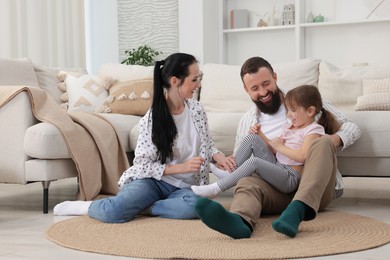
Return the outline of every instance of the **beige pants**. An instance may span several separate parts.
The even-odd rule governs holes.
[[[253,228],[257,222],[261,214],[281,214],[292,200],[300,200],[313,209],[312,214],[305,216],[305,220],[309,220],[313,219],[318,211],[324,209],[332,201],[335,187],[337,164],[336,150],[330,138],[322,137],[314,142],[308,152],[298,190],[294,193],[281,193],[275,189],[269,184],[255,175],[243,178],[237,183],[233,200],[230,211],[238,214],[250,224]]]

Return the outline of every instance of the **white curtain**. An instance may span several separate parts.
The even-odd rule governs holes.
[[[84,4],[82,0],[0,0],[0,57],[9,58],[17,58],[28,57],[35,63],[52,67],[85,67],[85,44],[84,21]]]

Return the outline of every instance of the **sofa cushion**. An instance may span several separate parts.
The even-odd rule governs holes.
[[[371,79],[390,78],[390,65],[366,66],[361,66],[341,69],[325,61],[321,61],[319,69],[320,69],[319,81],[318,85],[321,95],[339,109],[345,111],[354,111],[358,96],[362,96],[363,92],[363,79]]]
[[[35,158],[46,159],[58,159],[71,158],[71,157],[68,151],[62,135],[57,128],[53,125],[49,123],[39,123],[27,128],[24,139],[24,150],[28,156]]]
[[[241,118],[245,114],[241,113],[227,113],[211,112],[207,112],[208,119],[209,125],[209,130],[214,142],[218,149],[226,155],[230,155],[233,154],[234,147],[236,136],[237,127]]]
[[[87,72],[85,68],[72,68],[66,69],[52,68],[37,64],[33,64],[33,66],[39,85],[39,87],[45,90],[56,102],[56,103],[61,104],[62,102],[60,98],[63,93],[58,87],[58,85],[61,81],[58,79],[57,74],[61,71],[63,70],[86,74]]]
[[[278,86],[286,92],[291,89],[301,85],[311,85],[318,86],[319,69],[320,59],[309,59],[304,59],[294,62],[278,63],[273,65],[274,71],[277,75],[277,82]]]
[[[20,85],[33,86],[37,87],[39,86],[37,78],[34,71],[33,65],[30,59],[27,58],[15,59],[0,58],[0,85]]]
[[[59,71],[56,69],[50,68],[42,65],[34,64],[33,64],[35,72],[40,88],[44,89],[55,101],[57,104],[61,104],[60,96],[62,95],[62,91],[58,89],[57,85],[61,82],[58,80],[57,75]]]
[[[28,128],[25,135],[24,142],[24,149],[27,155],[34,158],[45,159],[64,159],[71,158],[62,136],[58,129],[53,125],[49,123],[38,123]],[[129,133],[132,128],[137,125],[141,117],[128,115],[114,114],[99,114],[113,125],[126,152],[131,151],[130,146]]]
[[[116,63],[106,63],[99,67],[97,75],[102,78],[111,77],[118,82],[122,82],[132,80],[136,80],[149,78],[151,79],[153,78],[154,66],[128,65]]]
[[[361,130],[361,137],[352,145],[343,151],[339,152],[338,156],[343,157],[359,157],[363,158],[378,157],[390,157],[390,140],[388,137],[390,134],[390,120],[383,120],[390,117],[390,111],[348,111],[344,114],[355,123],[358,125]]]
[[[116,130],[117,133],[124,147],[126,152],[134,151],[134,149],[132,149],[132,146],[129,134],[132,129],[136,126],[137,126],[139,122],[142,117],[138,116],[131,115],[117,114],[111,114],[99,113],[99,114],[112,124]]]
[[[251,107],[252,103],[249,96],[244,89],[240,76],[240,72],[241,66],[208,63],[202,67],[203,75],[202,86],[200,94],[200,99],[206,111],[243,113]],[[281,63],[273,65],[274,71],[278,76],[277,81],[278,86],[285,91],[300,85],[307,84],[318,86],[318,68],[320,61],[319,59],[304,59],[294,62]]]

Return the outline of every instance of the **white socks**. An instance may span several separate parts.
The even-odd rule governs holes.
[[[89,206],[91,205],[92,201],[65,201],[63,202],[58,204],[54,207],[53,212],[54,215],[62,216],[71,215],[87,215],[88,213]]]
[[[196,186],[191,186],[191,188],[196,195],[203,197],[212,198],[216,197],[221,190],[216,182],[213,183],[208,185]]]
[[[210,166],[212,173],[216,175],[219,179],[221,179],[229,175],[229,172],[225,170],[220,169],[213,164],[210,164]]]

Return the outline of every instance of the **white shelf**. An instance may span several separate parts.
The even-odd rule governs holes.
[[[370,19],[358,20],[334,21],[328,22],[308,23],[301,23],[300,26],[301,27],[305,28],[310,27],[319,27],[332,26],[347,25],[362,24],[377,23],[390,22],[390,18],[384,18],[380,19]]]
[[[236,33],[247,32],[260,31],[279,30],[291,30],[295,29],[295,25],[286,25],[284,26],[275,26],[257,27],[244,28],[232,29],[225,29],[224,28],[223,33]]]
[[[370,50],[378,50],[372,55],[377,59],[384,59],[382,55],[377,53],[384,49],[384,44],[390,42],[390,38],[386,32],[390,21],[390,16],[379,18],[371,18],[365,19],[364,12],[355,15],[361,15],[362,19],[353,19],[354,15],[350,13],[346,13],[346,5],[351,4],[356,2],[345,0],[344,5],[338,0],[334,0],[328,3],[329,0],[322,0],[321,9],[330,13],[324,17],[331,19],[335,17],[347,19],[351,16],[351,20],[341,20],[312,23],[306,23],[308,9],[318,13],[318,5],[316,10],[316,8],[311,0],[294,0],[295,8],[295,25],[278,25],[274,26],[228,29],[229,23],[229,13],[232,8],[238,9],[259,10],[269,10],[273,3],[271,0],[265,1],[219,0],[219,61],[222,63],[228,62],[236,65],[242,63],[246,56],[259,54],[267,55],[275,60],[280,59],[300,59],[317,55],[337,59],[342,56],[329,52],[327,47],[333,45],[335,41],[329,40],[333,37],[332,30],[321,31],[321,28],[338,28],[336,39],[342,39],[342,41],[336,45],[344,44],[344,49],[352,50],[359,43],[363,47],[370,46]],[[371,60],[371,56],[367,55],[357,55],[356,59]],[[342,17],[336,8],[340,6],[343,7],[342,12],[345,14]],[[343,56],[350,55],[344,59],[354,59],[350,53],[344,52]],[[371,36],[366,38],[358,38],[363,34]],[[273,32],[272,37],[268,37],[268,32]],[[286,5],[292,1],[285,0]],[[323,32],[331,37],[322,35]],[[250,24],[253,26],[253,17]],[[370,30],[372,24],[373,34]],[[332,8],[326,8],[328,4]],[[378,34],[377,28],[381,28]],[[268,49],[268,53],[263,51]]]

